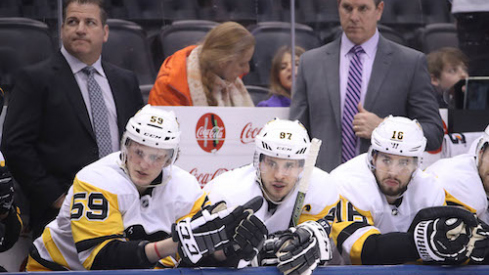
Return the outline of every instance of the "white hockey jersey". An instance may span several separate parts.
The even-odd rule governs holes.
[[[77,174],[73,184],[69,191],[56,219],[47,225],[41,237],[37,238],[34,243],[40,257],[44,260],[56,263],[72,270],[90,269],[97,254],[107,243],[115,239],[124,240],[134,232],[127,232],[142,227],[146,236],[157,234],[161,236],[170,236],[172,224],[199,211],[207,199],[195,178],[187,172],[173,165],[171,173],[171,178],[166,184],[154,187],[152,191],[148,190],[141,196],[133,183],[119,165],[119,152],[109,155],[94,163],[84,168]],[[169,171],[165,168],[162,175],[168,175]],[[80,250],[78,254],[76,247]]]
[[[256,180],[256,169],[255,169],[252,164],[224,173],[207,184],[204,189],[208,194],[209,200],[213,203],[221,201],[225,201],[228,207],[231,208],[244,204],[251,199],[257,196],[263,196],[262,190]],[[299,219],[299,223],[309,220],[318,220],[325,217],[335,207],[339,200],[339,195],[335,184],[333,184],[329,174],[317,168],[314,168],[310,179],[309,186],[305,198],[301,214]],[[273,213],[268,211],[269,205],[265,199],[263,206],[254,214],[265,223],[270,234],[271,233],[289,228],[289,224],[297,193],[297,185],[276,209]]]
[[[384,194],[380,191],[374,175],[369,168],[367,162],[367,154],[362,154],[339,166],[331,172],[331,176],[340,184],[338,188],[343,201],[337,211],[337,221],[333,227],[332,236],[342,254],[347,255],[353,264],[360,264],[363,245],[368,236],[375,234],[382,234],[392,232],[407,232],[412,221],[419,210],[426,207],[445,205],[445,192],[434,176],[428,174],[418,169],[410,182],[406,191],[403,195],[401,203],[397,206],[389,204]],[[364,220],[363,225],[348,226],[355,222]]]
[[[488,205],[488,199],[476,166],[475,157],[473,154],[463,154],[450,158],[442,159],[427,167],[425,171],[436,176],[441,184],[445,189],[447,193],[447,204],[461,206],[474,213],[482,220],[487,223],[489,222]]]

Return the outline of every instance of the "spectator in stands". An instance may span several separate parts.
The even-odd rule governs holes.
[[[419,52],[392,42],[380,35],[376,25],[383,13],[384,2],[380,0],[339,0],[338,5],[341,25],[344,32],[338,39],[324,46],[304,53],[301,57],[295,90],[292,99],[290,114],[290,119],[299,119],[309,131],[310,135],[326,141],[318,157],[318,167],[328,171],[360,153],[366,152],[369,146],[372,131],[387,115],[405,116],[418,120],[428,141],[427,149],[432,150],[440,147],[443,137],[443,127],[427,68],[425,55]]]
[[[202,44],[189,46],[176,52],[165,60],[161,67],[154,85],[149,96],[148,103],[152,105],[191,106],[254,106],[253,102],[240,77],[249,72],[249,62],[254,52],[255,40],[251,33],[238,23],[226,22],[212,29],[206,36]]]
[[[62,270],[151,268],[160,260],[168,256],[164,262],[167,267],[176,265],[177,240],[182,244],[179,255],[182,259],[197,263],[200,256],[205,256],[222,244],[239,223],[241,219],[251,216],[243,208],[233,210],[232,216],[220,215],[218,219],[208,207],[199,212],[202,206],[209,204],[206,195],[199,185],[195,177],[174,164],[178,156],[180,143],[180,126],[173,112],[169,112],[147,105],[129,120],[120,145],[122,150],[109,155],[87,166],[78,172],[71,188],[56,219],[47,225],[42,236],[36,239],[27,264],[27,271],[57,271]],[[198,236],[193,233],[195,229],[206,240],[201,242]],[[182,245],[186,240],[198,245]]]
[[[295,50],[295,56],[294,60],[295,64],[295,73],[292,75],[292,67],[291,48],[288,46],[284,46],[278,49],[272,61],[270,76],[270,88],[271,96],[269,99],[262,101],[257,104],[257,107],[289,107],[291,100],[292,78],[296,78],[298,66],[300,56],[306,51],[301,47],[297,46]]]
[[[428,69],[431,76],[431,83],[433,84],[435,91],[435,95],[438,101],[440,108],[448,108],[449,98],[448,90],[454,86],[459,80],[464,79],[468,77],[468,58],[462,51],[457,48],[450,47],[446,47],[430,53],[427,55],[428,65]]]
[[[459,43],[459,48],[469,57],[469,74],[472,76],[489,76],[489,20],[489,1],[483,0],[452,0],[452,13],[456,19],[457,30]]]
[[[34,237],[38,236],[46,224],[56,216],[76,173],[84,166],[111,152],[118,150],[121,134],[127,120],[144,104],[135,74],[101,61],[102,44],[107,41],[109,30],[106,23],[107,15],[103,8],[103,0],[68,0],[64,2],[61,35],[63,44],[60,51],[47,60],[24,69],[18,75],[11,95],[3,131],[2,149],[14,177],[19,183],[30,202],[30,224]]]

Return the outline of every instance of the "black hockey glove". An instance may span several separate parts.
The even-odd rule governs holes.
[[[478,263],[476,264],[482,263],[489,252],[489,225],[478,219],[479,225],[472,230],[472,236],[469,241],[468,246],[470,257],[473,263]]]
[[[0,166],[0,215],[3,214],[8,213],[10,209],[12,206],[14,199],[14,191],[13,180],[6,166]]]
[[[260,261],[261,265],[269,265],[277,263],[278,270],[285,274],[304,275],[311,274],[320,261],[329,261],[332,257],[332,252],[329,236],[329,224],[325,221],[321,220],[317,222],[311,221],[305,222],[297,226],[281,232],[277,232],[266,240],[260,256]],[[274,253],[277,257],[272,257]]]
[[[174,241],[179,242],[178,251],[181,258],[187,263],[195,264],[203,257],[211,254],[218,250],[222,249],[229,244],[237,226],[252,213],[260,208],[263,202],[263,198],[257,197],[244,204],[246,205],[236,207],[233,211],[227,210],[225,202],[219,202],[211,206],[206,206],[191,218],[187,218],[172,226],[172,237]]]
[[[443,206],[431,207],[420,210],[415,217],[409,229],[413,234],[415,243],[420,257],[425,263],[460,264],[467,260],[470,255],[468,248],[469,241],[472,236],[472,230],[478,226],[477,218],[470,212],[459,207]]]
[[[231,259],[240,260],[251,261],[258,253],[261,250],[266,237],[268,235],[268,231],[265,225],[259,218],[254,215],[250,214],[247,218],[243,220],[237,227],[233,236],[232,244],[225,251],[226,257]]]

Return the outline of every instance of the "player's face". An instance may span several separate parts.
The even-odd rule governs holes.
[[[292,86],[292,73],[291,54],[289,53],[285,53],[282,58],[282,59],[280,67],[279,76],[280,83],[286,90],[290,91]],[[294,77],[296,76],[298,69],[299,61],[299,57],[295,55],[295,70]]]
[[[107,41],[109,32],[108,25],[103,25],[101,19],[100,8],[94,4],[81,4],[73,2],[66,8],[66,17],[62,25],[61,35],[64,46],[68,52],[83,62],[89,65],[93,64],[99,57],[102,51],[103,43]]]
[[[377,21],[381,18],[384,6],[384,2],[380,2],[378,6],[376,6],[374,0],[338,0],[339,13],[341,25],[346,35],[353,43],[358,45],[363,43],[374,35],[377,27]]]
[[[484,151],[479,153],[479,158],[478,171],[480,176],[483,183],[484,188],[489,194],[489,150],[487,147]]]
[[[235,59],[229,61],[221,66],[219,74],[224,80],[232,82],[236,80],[240,76],[249,73],[250,68],[249,63],[252,57],[254,50],[254,46],[249,49],[242,55],[239,56]]]
[[[162,168],[166,166],[170,163],[172,152],[172,150],[158,149],[146,146],[132,141],[128,148],[126,166],[131,179],[137,186],[146,187],[150,185],[158,176],[162,172]]]
[[[402,194],[407,188],[413,173],[417,167],[417,160],[413,157],[409,157],[387,154],[380,152],[373,158],[373,163],[375,167],[375,172],[374,172],[378,185],[381,190],[381,192],[387,196],[396,197]]]
[[[268,156],[264,156],[259,166],[261,178],[265,191],[272,200],[277,201],[281,201],[294,187],[303,168],[300,164],[300,160],[293,160],[277,158]]]

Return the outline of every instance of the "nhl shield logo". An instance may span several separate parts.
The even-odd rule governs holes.
[[[197,123],[195,132],[198,145],[205,151],[209,153],[214,153],[218,151],[223,145],[225,141],[226,133],[224,124],[221,118],[217,114],[211,113],[206,113],[199,119]]]

